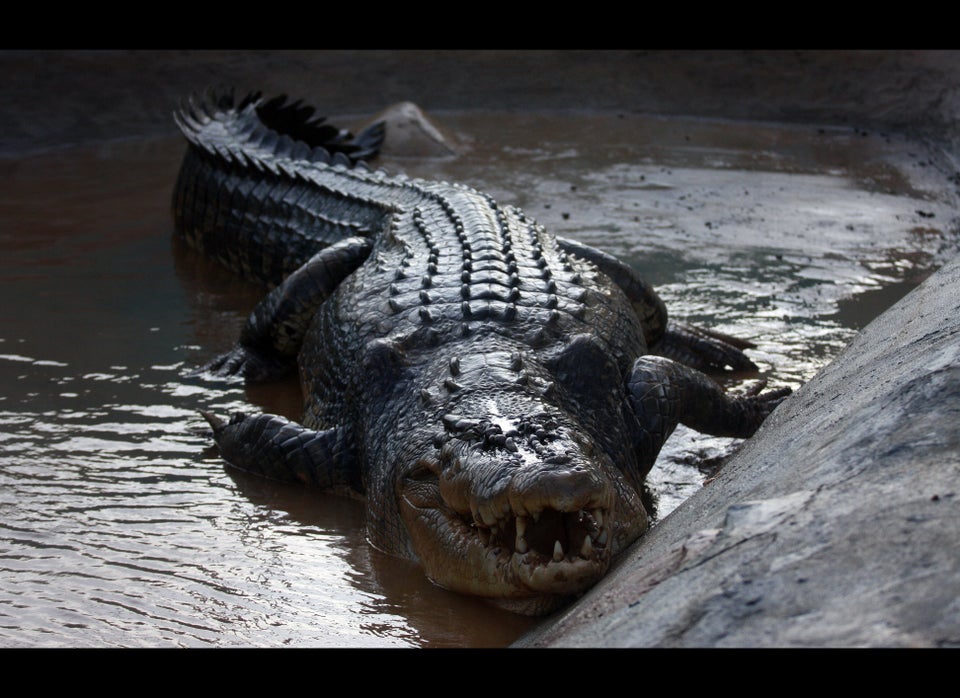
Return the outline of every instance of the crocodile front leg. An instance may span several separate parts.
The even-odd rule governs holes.
[[[280,377],[293,369],[307,329],[321,304],[329,297],[341,282],[365,261],[372,247],[370,239],[351,236],[314,255],[258,304],[248,319],[238,342],[232,350],[209,363],[203,368],[219,375],[239,375],[251,382],[260,382]]]
[[[223,459],[236,468],[270,479],[314,486],[333,493],[360,496],[363,492],[356,449],[346,429],[338,427],[320,431],[312,431],[282,417],[266,414],[250,416],[238,412],[227,422],[210,413],[202,412],[204,417],[213,429],[215,439]]]
[[[713,435],[745,438],[751,436],[765,419],[792,391],[785,388],[760,393],[763,383],[743,395],[731,395],[724,392],[718,384],[701,372],[666,358],[645,355],[636,360],[626,383],[628,398],[639,427],[639,435],[635,442],[639,460],[643,468],[650,469],[663,444],[680,422],[700,432]]]

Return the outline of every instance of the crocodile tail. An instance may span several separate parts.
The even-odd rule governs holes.
[[[315,109],[299,100],[290,104],[285,94],[260,103],[258,94],[255,109],[261,123],[279,134],[288,136],[295,141],[304,143],[313,149],[322,148],[333,158],[338,153],[344,154],[352,165],[375,158],[379,152],[385,136],[385,126],[383,122],[378,122],[369,127],[356,136],[346,130],[338,128],[327,122],[325,117],[315,115]]]
[[[376,122],[357,135],[328,123],[325,117],[315,115],[315,109],[299,100],[289,103],[286,94],[265,101],[260,92],[250,92],[238,99],[233,88],[210,88],[202,95],[195,95],[183,101],[173,115],[178,127],[190,143],[211,155],[222,157],[230,140],[270,146],[274,154],[317,162],[345,164],[352,167],[361,162],[372,160],[378,155],[385,137],[386,127],[383,121]]]
[[[259,92],[239,96],[231,89],[216,88],[182,102],[174,118],[190,145],[184,158],[173,196],[173,212],[178,233],[190,246],[250,279],[276,285],[318,251],[347,238],[372,234],[381,227],[385,213],[380,199],[373,195],[383,178],[366,179],[366,168],[355,167],[361,158],[376,155],[384,136],[383,124],[375,124],[355,137],[315,116],[312,107],[280,97],[264,101]]]
[[[386,125],[384,121],[377,121],[358,134],[352,141],[353,150],[350,156],[354,158],[359,162],[367,161],[374,158],[378,155],[384,141],[386,133]]]

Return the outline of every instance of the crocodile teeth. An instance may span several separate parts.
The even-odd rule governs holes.
[[[553,561],[559,562],[563,560],[564,556],[562,545],[558,539],[555,543],[553,554]]]
[[[527,553],[529,549],[527,544],[524,538],[518,534],[515,543],[515,548],[518,553],[523,554]]]
[[[580,556],[586,558],[593,556],[593,548],[590,536],[588,534],[584,539],[580,552]]]
[[[598,528],[603,528],[603,518],[602,511],[599,507],[593,511],[593,517],[595,521]]]
[[[516,519],[516,533],[515,548],[518,553],[525,554],[529,549],[528,545],[525,539],[525,532],[527,521],[526,517],[518,516]]]
[[[596,540],[597,543],[605,546],[607,542],[607,538],[608,538],[606,529],[602,529]]]

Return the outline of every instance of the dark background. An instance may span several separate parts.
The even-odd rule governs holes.
[[[951,151],[960,143],[955,117],[960,110],[960,53],[946,51],[251,51],[2,51],[0,62],[0,152],[32,150],[93,140],[174,133],[170,112],[181,97],[210,85],[229,84],[270,94],[288,93],[304,97],[326,114],[371,113],[397,101],[411,100],[427,110],[496,108],[517,109],[620,109],[637,112],[760,120],[815,122],[892,129],[944,140]]]

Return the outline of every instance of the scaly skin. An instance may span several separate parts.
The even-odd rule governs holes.
[[[443,587],[490,599],[520,613],[545,613],[599,581],[616,555],[643,533],[649,523],[640,499],[641,486],[662,445],[679,421],[711,433],[751,434],[789,390],[728,397],[703,373],[652,353],[678,357],[695,367],[752,367],[735,340],[670,322],[657,294],[616,258],[571,241],[558,241],[520,211],[464,186],[407,179],[325,162],[322,139],[303,145],[263,127],[261,120],[303,139],[312,135],[301,112],[270,103],[213,96],[207,104],[185,108],[177,118],[191,143],[178,183],[173,209],[183,238],[243,274],[279,285],[253,313],[236,348],[209,368],[262,381],[297,364],[306,401],[302,426],[270,415],[236,416],[228,422],[207,414],[225,461],[248,471],[366,497],[369,540],[382,551],[419,560],[430,578]]]

